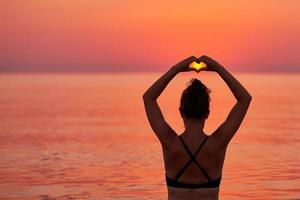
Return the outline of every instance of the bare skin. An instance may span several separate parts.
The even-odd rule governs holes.
[[[185,163],[190,159],[187,153],[183,148],[179,140],[178,135],[168,124],[165,120],[157,102],[157,99],[168,84],[178,73],[183,72],[194,71],[198,72],[203,71],[210,71],[217,72],[227,85],[233,94],[237,101],[222,124],[211,134],[203,147],[196,157],[197,160],[207,172],[212,179],[215,179],[222,175],[222,171],[227,147],[229,143],[239,128],[244,118],[250,104],[252,97],[244,87],[220,64],[214,60],[206,56],[202,56],[199,58],[192,56],[180,62],[172,67],[145,92],[143,96],[144,104],[148,120],[152,129],[158,138],[162,146],[163,152],[165,171],[169,177],[174,178],[176,173],[180,170]],[[218,199],[219,192],[219,188],[202,188],[192,189],[168,187],[168,200],[183,200],[187,199],[192,200],[214,200]],[[208,116],[203,120],[196,120],[183,117],[183,121],[185,126],[185,131],[181,135],[191,152],[194,153],[207,134],[202,131]],[[208,182],[206,178],[199,170],[193,162],[178,180],[185,183],[203,183]],[[207,67],[198,71],[187,66],[194,61],[198,62],[202,61],[206,63]]]

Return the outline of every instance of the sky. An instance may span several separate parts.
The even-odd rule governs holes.
[[[204,54],[214,58],[227,68],[234,71],[253,72],[300,72],[300,0],[251,0],[247,1],[233,0],[220,1],[204,0],[174,0],[170,1],[160,0],[143,1],[138,0],[19,0],[0,0],[0,72],[99,72],[164,71],[188,56],[200,56]]]

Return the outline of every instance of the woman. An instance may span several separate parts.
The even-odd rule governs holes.
[[[182,61],[175,65],[151,86],[143,95],[144,104],[146,112],[150,125],[162,145],[166,179],[169,200],[194,200],[198,199],[213,200],[218,199],[219,191],[219,187],[222,177],[222,171],[226,150],[229,143],[239,128],[249,107],[252,97],[244,87],[220,64],[214,60],[206,56],[202,56],[199,58],[192,56]],[[179,72],[194,71],[198,71],[189,67],[189,63],[195,62],[204,62],[207,66],[199,71],[213,71],[218,73],[231,90],[237,101],[228,115],[226,119],[212,134],[208,135],[203,132],[205,121],[208,117],[209,113],[209,103],[210,99],[209,94],[210,90],[200,81],[196,79],[192,79],[187,87],[182,93],[179,110],[185,126],[185,130],[181,135],[177,135],[165,120],[156,100],[168,84]]]

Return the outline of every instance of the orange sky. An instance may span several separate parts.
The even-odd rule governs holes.
[[[187,56],[206,54],[218,60],[230,69],[237,71],[300,71],[300,0],[260,0],[242,1],[234,0],[214,1],[206,0],[183,1],[175,0],[171,1],[157,0],[146,1],[136,0],[30,0],[24,1],[16,0],[0,0],[0,71],[152,71],[165,70]]]

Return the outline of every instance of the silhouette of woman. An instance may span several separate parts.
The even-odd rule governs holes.
[[[192,56],[176,64],[154,83],[143,95],[143,99],[147,117],[151,127],[161,143],[163,152],[165,175],[167,186],[169,200],[200,200],[198,199],[213,200],[218,199],[219,193],[219,187],[222,177],[222,171],[226,150],[229,143],[239,128],[244,118],[250,104],[252,97],[244,87],[218,62],[207,56],[204,55],[199,58]],[[185,126],[185,131],[179,135],[171,128],[165,120],[157,102],[157,99],[168,84],[179,72],[187,72],[187,71],[213,71],[218,73],[228,86],[235,97],[237,101],[225,120],[212,134],[208,135],[203,132],[205,122],[209,115],[210,90],[199,80],[194,78],[190,81],[188,87],[182,92],[179,110]],[[189,63],[195,62],[203,62],[208,66],[199,70],[194,69],[189,67]]]

